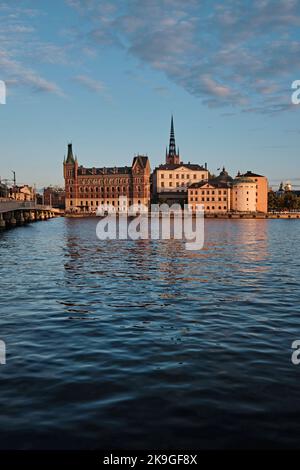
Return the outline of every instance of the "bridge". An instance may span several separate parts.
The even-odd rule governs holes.
[[[0,229],[3,229],[13,227],[27,223],[42,220],[47,220],[56,216],[62,215],[62,211],[55,209],[50,206],[37,205],[34,201],[13,201],[10,199],[6,199],[0,198]]]

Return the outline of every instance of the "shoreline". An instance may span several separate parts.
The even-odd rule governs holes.
[[[285,213],[281,214],[275,213],[270,213],[266,214],[205,214],[204,217],[205,219],[222,220],[243,220],[241,219],[250,220],[256,219],[265,220],[269,219],[274,220],[284,219],[286,220],[291,219],[295,220],[300,218],[300,213]],[[63,216],[67,218],[97,218],[102,219],[107,216],[98,216],[95,214],[86,214],[83,213],[79,214],[64,214]],[[126,216],[130,219],[135,218],[132,216]],[[174,218],[174,214],[171,214],[171,218]],[[117,217],[120,217],[120,214],[116,214]],[[152,217],[148,214],[148,218]],[[158,218],[162,218],[161,214]],[[192,215],[195,217],[195,214]]]

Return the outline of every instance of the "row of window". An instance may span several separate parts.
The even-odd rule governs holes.
[[[188,180],[192,179],[192,178],[196,180],[198,178],[199,178],[197,174],[192,175],[192,176],[189,174],[181,174],[181,179],[188,179]],[[175,178],[176,176],[176,179],[180,179],[180,175],[178,174],[170,174],[168,175],[169,179]],[[203,181],[206,177],[206,175],[202,174],[201,177],[201,178]],[[164,179],[166,175],[162,173],[160,176],[161,176],[161,179]]]
[[[214,195],[217,194],[221,195],[222,194],[222,190],[214,191],[216,190],[199,190],[199,194],[206,195],[210,195],[210,194]],[[198,195],[198,190],[190,190],[190,194],[193,195],[193,194]],[[223,194],[226,195],[227,195],[227,190],[223,190]]]
[[[99,204],[99,201],[95,201],[95,203],[94,205],[94,201],[86,201],[85,204],[82,200],[80,203],[81,208],[82,207],[86,206],[87,207],[91,206],[93,207],[97,207],[100,205],[111,205],[113,206],[120,205],[120,201],[116,201],[112,200],[114,201],[101,201],[101,204]],[[128,201],[128,204],[131,205],[133,204],[133,201]],[[70,206],[73,206],[73,200],[70,201]],[[141,204],[141,201],[139,200],[138,199],[137,204]],[[124,201],[123,200],[123,205],[127,204]]]
[[[205,206],[204,209],[206,211],[211,211],[209,210],[215,211],[213,210],[218,210],[223,211],[221,210],[227,211],[227,207],[225,206],[218,206],[217,208],[214,206]],[[191,206],[192,211],[193,210],[195,210],[198,208],[195,206]]]
[[[191,196],[190,201],[194,202],[193,201],[197,202],[201,200],[201,202],[205,202],[206,199],[206,202],[215,202],[216,200],[213,196],[210,200],[210,197],[204,197],[200,198],[196,197],[192,197]],[[218,200],[220,202],[225,202],[227,201],[227,197],[222,197],[224,198],[219,197]]]

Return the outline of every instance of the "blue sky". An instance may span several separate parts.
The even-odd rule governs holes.
[[[300,184],[299,147],[300,128],[299,124],[300,106],[291,105],[291,83],[300,78],[300,0],[228,0],[224,1],[186,0],[139,0],[117,1],[85,0],[11,0],[0,2],[0,80],[5,80],[8,94],[6,105],[0,105],[1,139],[0,177],[11,178],[11,170],[16,170],[18,183],[35,183],[38,188],[50,184],[62,184],[62,163],[68,141],[72,141],[80,164],[91,166],[128,165],[136,153],[149,154],[152,168],[163,162],[169,135],[170,117],[174,113],[176,139],[183,160],[202,164],[206,162],[213,173],[224,164],[231,174],[250,169],[268,176],[272,185],[277,185],[282,180],[291,180],[295,185]]]

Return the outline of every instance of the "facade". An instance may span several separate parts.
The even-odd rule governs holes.
[[[203,205],[205,213],[210,214],[243,213],[252,213],[263,212],[262,209],[265,209],[265,204],[267,204],[267,194],[265,197],[265,177],[256,175],[251,177],[246,177],[238,174],[237,178],[233,180],[226,171],[224,167],[219,176],[206,182],[200,182],[192,184],[188,189],[188,203],[191,210],[196,211],[198,206]]]
[[[50,186],[51,187],[44,188],[43,193],[43,201],[44,205],[50,206],[54,208],[64,209],[65,207],[65,192],[63,188]]]
[[[129,205],[144,205],[148,207],[150,202],[150,164],[147,156],[138,156],[134,157],[131,167],[87,168],[78,165],[77,157],[73,156],[72,144],[69,144],[67,158],[64,162],[65,196],[65,207],[67,212],[86,212],[91,213],[96,212],[98,206],[119,211],[119,197],[126,196]]]
[[[208,174],[207,165],[201,166],[197,164],[185,163],[181,162],[180,158],[179,149],[176,150],[173,116],[171,122],[171,126],[169,147],[166,151],[166,163],[158,167],[154,170],[152,178],[153,198],[154,202],[165,203],[169,204],[178,203],[183,204],[188,202],[188,187],[192,184],[199,182],[203,182],[208,180]]]
[[[256,211],[258,212],[267,213],[268,211],[268,190],[269,188],[268,179],[264,176],[256,174],[250,171],[248,171],[248,172],[242,175],[238,174],[237,178],[247,178],[252,180],[256,185]]]
[[[247,212],[253,213],[257,212],[257,187],[256,182],[249,178],[243,177],[239,177],[234,180],[232,190],[232,212]]]
[[[224,167],[219,176],[206,182],[200,182],[192,184],[188,189],[188,203],[191,210],[196,212],[198,204],[204,206],[205,213],[220,214],[225,214],[231,211],[232,178],[228,174]]]

